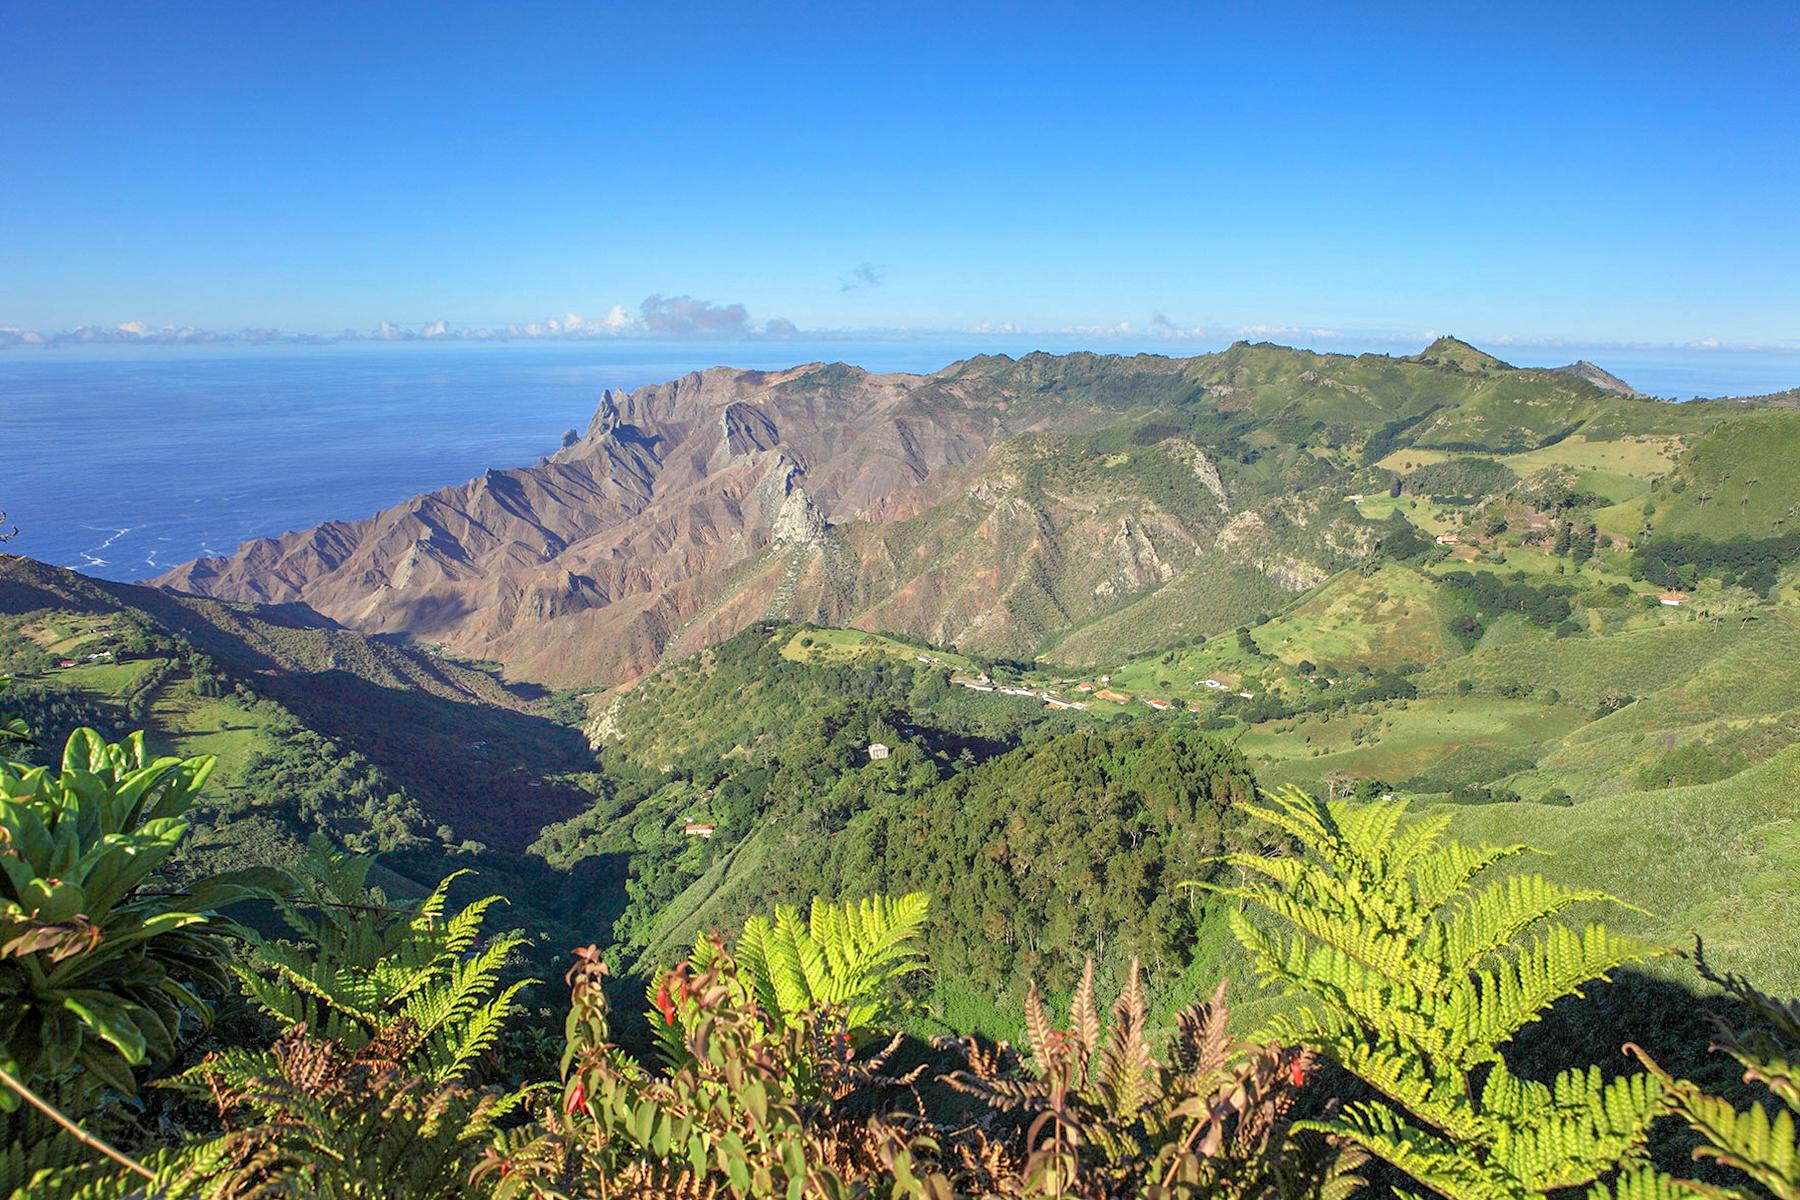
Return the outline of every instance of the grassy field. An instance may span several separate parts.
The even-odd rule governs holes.
[[[54,678],[59,682],[106,700],[122,695],[147,672],[165,660],[159,659],[144,659],[118,663],[101,663],[85,664],[56,672]]]
[[[1786,995],[1800,990],[1800,812],[1794,805],[1800,790],[1800,746],[1721,783],[1649,792],[1628,792],[1563,808],[1521,803],[1455,808],[1451,832],[1459,839],[1500,844],[1525,843],[1548,854],[1515,864],[1515,870],[1537,870],[1565,883],[1603,889],[1645,912],[1615,909],[1601,913],[1610,925],[1685,947],[1700,932],[1718,965],[1749,974],[1761,986]]]
[[[1469,761],[1466,773],[1473,773],[1485,762],[1534,757],[1540,748],[1566,736],[1586,722],[1586,715],[1569,706],[1536,701],[1471,695],[1465,697],[1422,699],[1371,706],[1370,713],[1312,714],[1263,724],[1250,729],[1238,743],[1265,783],[1313,782],[1332,774],[1377,778],[1393,784],[1446,767],[1445,760],[1454,753]]]
[[[1688,679],[1714,658],[1737,648],[1743,640],[1771,643],[1772,652],[1787,653],[1796,634],[1784,621],[1759,622],[1746,630],[1712,629],[1704,622],[1672,615],[1664,625],[1600,637],[1530,642],[1482,650],[1441,663],[1418,677],[1420,688],[1437,693],[1449,692],[1459,680],[1467,680],[1479,691],[1490,692],[1507,681],[1531,688],[1555,686],[1565,699],[1591,707],[1612,691],[1642,696]]]
[[[1681,446],[1678,439],[1670,436],[1642,436],[1611,440],[1592,440],[1577,434],[1540,449],[1494,456],[1495,460],[1507,466],[1522,477],[1550,466],[1567,466],[1579,472],[1598,472],[1647,481],[1669,471]],[[1390,453],[1375,464],[1382,469],[1404,475],[1421,468],[1468,455],[1425,448],[1406,448]]]
[[[1582,472],[1593,472],[1646,482],[1669,471],[1681,446],[1678,439],[1666,436],[1648,436],[1606,441],[1590,441],[1578,433],[1546,448],[1500,457],[1501,461],[1523,476],[1549,466],[1567,466]]]
[[[1256,695],[1291,692],[1298,686],[1295,672],[1284,664],[1247,654],[1238,645],[1235,637],[1223,636],[1201,646],[1191,646],[1131,661],[1110,673],[1110,688],[1140,698],[1177,699],[1209,706],[1219,689],[1209,688],[1199,681],[1210,678],[1222,683],[1228,691],[1248,691]],[[1095,711],[1105,711],[1112,707],[1096,701]]]
[[[782,646],[781,655],[793,661],[805,661],[816,658],[828,661],[849,661],[870,653],[915,663],[922,655],[933,664],[959,671],[974,671],[974,663],[965,656],[942,650],[926,649],[880,634],[851,629],[808,629],[797,633]]]
[[[211,754],[219,759],[214,779],[227,787],[237,782],[251,757],[268,746],[270,721],[232,700],[181,695],[178,688],[166,688],[151,706],[150,743],[153,750],[186,758]]]
[[[1772,412],[1747,415],[1725,423],[1694,443],[1655,498],[1654,528],[1662,534],[1691,534],[1720,540],[1736,536],[1765,537],[1790,529],[1800,506],[1800,474],[1793,466],[1800,458],[1800,412]]]
[[[1387,563],[1370,576],[1350,571],[1336,577],[1295,609],[1252,631],[1262,650],[1291,664],[1307,660],[1319,664],[1391,666],[1406,662],[1432,662],[1455,650],[1445,637],[1432,580],[1410,567]]]

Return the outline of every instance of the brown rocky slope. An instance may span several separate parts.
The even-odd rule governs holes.
[[[1032,654],[1094,620],[1121,627],[1156,592],[1200,596],[1205,578],[1240,580],[1227,591],[1251,606],[1302,588],[1373,551],[1377,532],[1340,498],[1353,485],[1354,449],[1382,424],[1420,436],[1469,437],[1456,423],[1466,409],[1487,426],[1538,392],[1588,414],[1622,402],[1581,379],[1512,369],[1447,338],[1416,359],[1334,356],[1245,344],[1201,358],[1026,355],[973,358],[930,375],[876,375],[838,363],[764,372],[716,368],[626,394],[607,392],[585,436],[543,461],[415,498],[371,517],[248,542],[230,557],[189,562],[154,581],[174,590],[241,601],[301,602],[353,630],[407,635],[469,657],[501,660],[513,675],[571,687],[614,685],[768,616],[900,630],[994,654]],[[1178,632],[1209,632],[1252,615],[1210,600]],[[1176,633],[1167,614],[1145,607],[1147,637]]]

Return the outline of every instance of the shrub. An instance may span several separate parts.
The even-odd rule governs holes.
[[[285,875],[264,868],[211,876],[177,892],[155,875],[189,828],[182,818],[213,770],[213,759],[148,758],[141,732],[109,745],[91,730],[78,730],[66,744],[60,773],[0,761],[0,845],[6,848],[0,891],[0,1058],[8,1071],[29,1081],[55,1079],[77,1071],[84,1087],[136,1094],[132,1068],[172,1059],[183,1012],[205,1020],[211,1009],[193,990],[198,983],[227,987],[225,936],[238,930],[218,914],[222,907],[285,885]],[[0,1111],[14,1108],[18,1097],[0,1088]]]
[[[0,1195],[42,1187],[40,1172],[81,1161],[86,1150],[35,1112],[20,1110],[21,1088],[46,1092],[81,1117],[96,1111],[106,1090],[134,1098],[138,1069],[173,1061],[185,1017],[208,1021],[213,1011],[198,989],[228,987],[227,938],[238,930],[219,913],[227,905],[288,885],[284,875],[264,869],[213,875],[178,889],[158,874],[189,828],[183,817],[213,770],[213,759],[148,758],[141,732],[113,745],[86,728],[68,738],[59,771],[0,760],[0,957],[0,1066],[9,1078],[0,1090],[0,1126],[6,1133],[0,1158]]]

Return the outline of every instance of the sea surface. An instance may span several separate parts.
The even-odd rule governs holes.
[[[0,510],[19,532],[3,549],[112,579],[143,579],[196,556],[228,554],[248,538],[365,516],[418,493],[464,482],[491,467],[526,466],[556,449],[565,430],[584,430],[605,387],[633,388],[713,365],[773,369],[811,361],[846,361],[878,371],[930,371],[973,353],[1081,349],[1054,341],[991,337],[956,341],[345,345],[271,348],[135,348],[120,351],[0,349]],[[1545,351],[1501,348],[1496,352],[1520,365],[1554,365],[1583,356],[1651,394],[1679,397],[1764,393],[1800,385],[1800,353],[1587,350],[1571,347]],[[1103,349],[1190,354],[1219,347],[1165,343]],[[1354,348],[1404,353],[1418,347]]]

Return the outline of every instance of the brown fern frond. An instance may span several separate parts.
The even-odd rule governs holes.
[[[1085,960],[1084,968],[1071,1002],[1070,1015],[1070,1035],[1076,1054],[1074,1066],[1076,1076],[1086,1078],[1089,1062],[1098,1052],[1101,1034],[1101,1018],[1094,991],[1094,963],[1091,956]]]
[[[1109,1115],[1116,1119],[1131,1119],[1142,1109],[1155,1103],[1162,1096],[1158,1073],[1146,1036],[1147,1005],[1142,987],[1140,963],[1134,958],[1131,964],[1127,984],[1112,1009],[1112,1024],[1099,1067],[1099,1089],[1106,1099]]]

